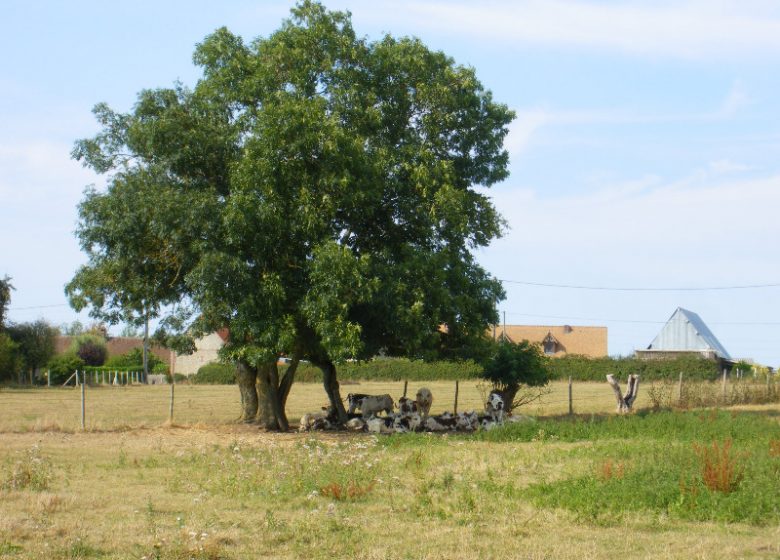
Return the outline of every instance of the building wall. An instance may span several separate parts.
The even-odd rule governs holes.
[[[508,339],[515,343],[525,340],[541,344],[550,333],[559,343],[553,356],[558,357],[571,354],[583,355],[590,357],[604,357],[608,355],[608,334],[607,327],[593,326],[540,326],[518,325],[497,325],[495,329],[495,337],[499,337],[505,332]]]
[[[218,352],[224,344],[224,340],[220,333],[212,333],[195,341],[196,351],[190,355],[175,354],[172,368],[174,372],[186,375],[192,375],[196,373],[200,367],[209,363],[218,361]]]

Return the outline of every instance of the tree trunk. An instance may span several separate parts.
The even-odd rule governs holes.
[[[502,398],[504,402],[504,409],[507,414],[511,413],[514,407],[514,403],[516,395],[520,388],[520,384],[514,384],[508,386],[501,390],[495,390]]]
[[[337,378],[335,365],[330,361],[323,364],[318,364],[323,373],[323,381],[325,390],[331,405],[337,412],[340,424],[345,424],[348,418],[340,394],[339,384]]]
[[[258,410],[258,394],[256,386],[257,374],[257,369],[242,361],[237,362],[237,381],[241,395],[242,409],[242,420],[247,423],[251,423],[256,421]]]
[[[279,396],[283,410],[286,410],[286,402],[294,380],[296,371],[300,361],[297,357],[294,356],[280,383]]]

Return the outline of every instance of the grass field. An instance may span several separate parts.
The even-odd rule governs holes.
[[[88,430],[111,430],[144,427],[156,427],[170,420],[170,387],[161,385],[143,386],[139,385],[126,387],[100,386],[87,388],[85,399],[85,423]],[[61,429],[69,431],[80,429],[81,413],[80,390],[71,388],[0,389],[0,409],[10,413],[0,415],[0,432]],[[185,425],[230,423],[238,418],[240,407],[240,397],[236,386],[176,385],[174,393],[174,423]],[[615,410],[615,399],[607,384],[582,382],[574,385],[574,405],[576,413],[599,413]],[[297,383],[292,388],[287,407],[288,416],[294,425],[305,412],[317,411],[328,402],[321,384]],[[568,413],[568,388],[566,383],[551,383],[551,392],[540,401],[525,408],[524,413],[538,416]],[[453,411],[456,383],[449,381],[431,381],[423,384],[430,388],[434,396],[433,412]],[[378,394],[390,393],[395,399],[403,394],[403,383],[364,382],[355,384],[341,384],[342,398],[351,392]],[[473,381],[463,381],[459,387],[458,410],[482,409],[487,389]],[[408,393],[414,395],[422,383],[409,382]]]
[[[449,559],[534,558],[779,558],[780,550],[780,405],[763,405],[728,411],[642,412],[625,418],[613,416],[614,402],[606,384],[575,384],[575,419],[553,417],[472,436],[410,434],[378,438],[361,434],[268,434],[235,422],[239,401],[235,387],[176,387],[175,425],[167,427],[168,387],[87,389],[88,431],[78,430],[80,404],[76,390],[0,391],[0,558],[223,559],[272,558]],[[708,490],[703,469],[704,451],[714,444],[721,450],[732,443],[726,463],[735,466],[735,485],[728,493]],[[322,388],[303,384],[292,390],[290,418],[323,403]],[[566,385],[560,383],[542,403],[523,412],[546,416],[567,412]],[[431,383],[437,410],[452,409],[454,383]],[[477,386],[461,383],[460,409],[475,408],[481,399]],[[400,394],[403,384],[342,386],[343,394],[354,390]]]

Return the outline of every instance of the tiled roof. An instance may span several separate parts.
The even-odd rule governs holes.
[[[555,356],[560,356],[568,354],[576,354],[594,357],[602,357],[608,355],[607,327],[595,326],[577,326],[561,325],[557,326],[531,325],[497,325],[495,329],[495,337],[500,337],[505,332],[508,339],[513,342],[518,342],[525,340],[541,344],[550,334],[557,343]]]

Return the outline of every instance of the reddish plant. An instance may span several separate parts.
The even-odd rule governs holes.
[[[745,466],[740,461],[745,457],[731,453],[732,441],[728,439],[721,445],[714,441],[711,446],[701,446],[694,443],[694,450],[701,462],[702,481],[708,489],[728,494],[735,491],[744,477]]]

